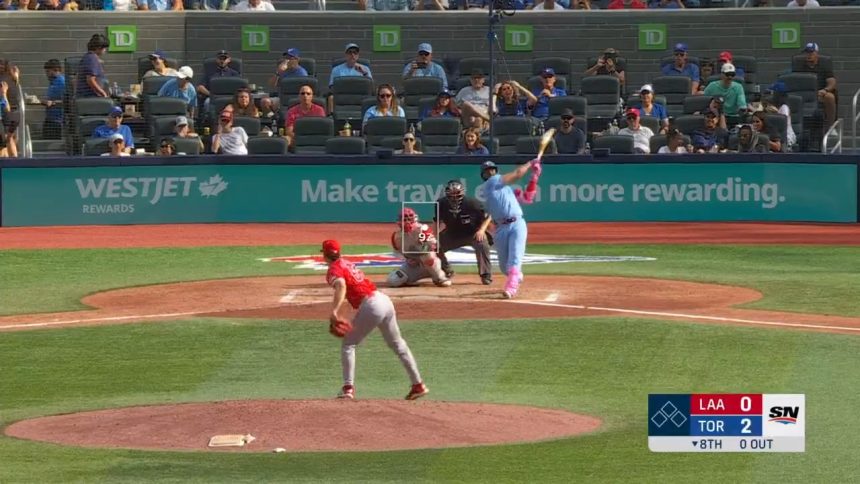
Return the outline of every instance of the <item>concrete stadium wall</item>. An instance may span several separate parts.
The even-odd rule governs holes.
[[[0,54],[22,67],[25,92],[43,94],[46,82],[40,67],[47,58],[80,55],[92,33],[105,33],[108,25],[138,25],[138,51],[133,54],[108,53],[104,60],[109,77],[124,86],[136,80],[136,58],[159,48],[199,70],[202,59],[225,47],[246,62],[246,75],[254,84],[266,83],[282,50],[295,45],[308,57],[317,58],[320,79],[328,79],[331,58],[341,57],[344,44],[353,40],[362,46],[362,56],[371,58],[375,80],[397,83],[403,60],[413,54],[418,42],[432,41],[436,60],[487,55],[487,13],[474,11],[375,14],[362,12],[312,12],[288,11],[266,14],[182,13],[122,13],[80,12],[74,13],[0,12]],[[860,7],[832,7],[813,9],[731,9],[668,11],[579,11],[547,13],[519,12],[503,19],[498,38],[504,43],[502,28],[509,23],[534,25],[534,52],[501,52],[498,75],[526,79],[533,56],[558,55],[572,57],[575,68],[584,70],[586,58],[612,46],[628,59],[628,85],[637,87],[658,73],[658,60],[671,51],[638,51],[638,24],[666,23],[668,47],[681,40],[689,45],[692,55],[714,57],[722,49],[759,58],[759,82],[766,83],[790,68],[790,57],[798,50],[771,48],[771,24],[775,22],[800,22],[802,42],[813,41],[820,43],[823,54],[833,55],[836,75],[840,82],[840,116],[848,118],[851,98],[860,85],[860,56],[856,55],[860,44]],[[401,25],[402,53],[373,53],[372,25]],[[241,52],[241,25],[269,25],[272,52]]]

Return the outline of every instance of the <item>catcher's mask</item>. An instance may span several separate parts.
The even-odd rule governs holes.
[[[496,164],[492,161],[485,161],[481,166],[481,178],[486,181],[487,180],[498,172],[498,168]]]
[[[418,217],[416,213],[413,209],[409,208],[404,208],[401,212],[399,217],[398,224],[405,232],[411,232],[415,227],[418,223]]]
[[[447,184],[445,190],[445,194],[450,204],[451,210],[453,212],[459,212],[461,204],[465,196],[465,190],[463,184],[458,180],[450,180]]]

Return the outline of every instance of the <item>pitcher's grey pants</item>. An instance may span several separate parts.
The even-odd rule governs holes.
[[[379,327],[386,344],[396,353],[404,367],[413,385],[422,381],[414,358],[406,342],[402,337],[397,321],[395,309],[389,297],[381,292],[377,291],[363,301],[353,321],[353,330],[346,335],[342,343],[342,366],[344,385],[354,385],[355,371],[355,349],[369,334],[374,328]]]

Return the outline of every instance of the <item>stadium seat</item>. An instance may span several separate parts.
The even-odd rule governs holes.
[[[364,77],[350,76],[336,78],[331,88],[331,92],[333,96],[333,110],[332,114],[335,120],[354,120],[353,124],[360,120],[362,112],[362,104],[364,100],[375,95],[372,80]]]
[[[499,141],[499,149],[496,153],[503,154],[512,154],[516,152],[517,140],[521,137],[527,137],[532,135],[533,123],[529,118],[508,116],[510,117],[497,117],[494,121],[494,137]]]
[[[416,77],[404,80],[403,85],[403,90],[400,94],[402,101],[402,106],[406,114],[407,119],[411,121],[418,120],[420,99],[432,96],[435,98],[442,90],[443,84],[441,79],[436,77]]]
[[[110,152],[109,139],[107,138],[98,138],[88,137],[84,140],[83,153],[86,156],[100,156],[101,154]]]
[[[316,67],[316,61],[314,58],[306,57],[302,57],[299,61],[299,65],[305,69],[310,77],[316,77],[317,72]]]
[[[361,155],[365,154],[366,148],[366,143],[364,139],[360,137],[334,137],[327,140],[325,146],[325,154],[342,155]]]
[[[588,109],[588,119],[610,119],[615,117],[618,113],[620,97],[620,83],[618,79],[612,76],[587,76],[582,79],[581,92],[582,96],[586,98]]]
[[[174,138],[174,144],[176,148],[177,153],[182,153],[186,155],[199,155],[201,151],[199,138]]]
[[[169,115],[171,116],[156,116],[149,119],[147,123],[148,135],[152,147],[156,147],[160,145],[162,138],[173,136],[175,132],[175,124],[176,116]],[[193,120],[189,120],[189,123],[193,123]],[[193,124],[189,127],[193,128]]]
[[[536,155],[540,145],[541,137],[537,136],[525,136],[517,138],[515,146],[515,154],[523,154]],[[552,140],[545,150],[544,154],[556,154],[557,150],[556,145],[554,140]]]
[[[689,114],[700,113],[706,110],[710,103],[712,96],[706,95],[689,95],[684,98],[684,103],[683,114]]]
[[[242,127],[246,132],[249,137],[259,136],[261,128],[261,122],[259,118],[247,116],[235,116],[233,122],[233,127]]]
[[[88,97],[86,98],[75,98],[75,111],[78,116],[100,116],[103,120],[115,106],[115,104],[111,98],[94,97]]]
[[[215,77],[210,80],[209,88],[210,96],[234,96],[239,88],[248,88],[249,84],[246,78],[234,77]]]
[[[281,105],[283,106],[286,100],[297,97],[301,87],[305,85],[310,85],[315,95],[319,93],[318,80],[314,77],[286,77],[280,79],[278,85],[278,95],[281,101]]]
[[[288,144],[287,140],[279,136],[257,136],[255,137],[250,137],[247,144],[247,147],[249,155],[288,155]]]
[[[363,134],[367,141],[369,152],[374,152],[375,150],[383,147],[382,142],[385,137],[401,137],[407,132],[407,119],[398,117],[376,117],[368,120],[363,129]]]
[[[559,116],[566,109],[571,109],[576,117],[587,117],[588,111],[588,103],[586,98],[582,96],[577,96],[570,95],[566,96],[561,96],[550,98],[548,102],[549,114],[551,116]]]
[[[425,97],[420,99],[418,103],[418,111],[419,117],[425,110],[431,110],[435,106],[437,98],[436,95],[432,97]]]
[[[609,149],[610,154],[634,154],[634,140],[632,136],[618,135],[603,135],[594,139],[592,143],[592,150],[603,149]]]
[[[553,69],[555,73],[557,82],[560,88],[559,81],[564,80],[565,86],[573,87],[572,69],[571,58],[554,56],[549,57],[539,57],[532,60],[530,73],[533,75],[539,75],[542,70],[548,67]]]
[[[640,116],[640,125],[649,128],[655,135],[659,134],[661,128],[661,124],[660,120],[654,117],[650,116]]]
[[[788,120],[786,116],[778,113],[767,113],[765,116],[765,121],[768,126],[776,129],[777,132],[781,138],[782,144],[782,150],[783,152],[787,151],[787,132],[788,126],[787,124]]]
[[[673,121],[672,126],[677,128],[678,130],[687,135],[691,135],[694,131],[703,129],[705,125],[705,119],[703,115],[683,115],[676,117]]]
[[[799,96],[803,101],[802,116],[807,117],[812,116],[818,109],[818,100],[817,93],[818,89],[817,76],[812,73],[790,73],[779,76],[778,80],[782,81],[785,85],[787,94]]]
[[[147,78],[142,80],[141,92],[143,97],[152,96],[156,96],[163,85],[174,77],[166,76],[159,76],[157,77],[153,77]]]
[[[428,118],[422,121],[420,131],[423,149],[424,153],[455,153],[460,141],[460,121],[454,118],[449,118],[437,117],[435,118]]]
[[[669,116],[677,116],[684,113],[684,101],[686,97],[691,95],[692,85],[690,78],[683,76],[660,76],[653,79],[651,83],[654,89],[655,93],[665,97],[666,101],[665,107]]]
[[[77,135],[80,140],[91,136],[96,128],[107,123],[104,116],[83,116],[78,118],[77,125]]]
[[[326,150],[326,141],[330,138],[334,136],[334,122],[331,118],[325,117],[304,117],[297,119],[293,128],[294,136],[294,152],[298,154],[313,153],[324,153]]]
[[[184,100],[177,98],[161,96],[154,96],[149,98],[148,105],[145,114],[145,118],[148,124],[152,118],[163,116],[170,116],[174,117],[187,114],[187,104]]]
[[[488,75],[490,68],[490,64],[488,59],[484,57],[468,57],[460,59],[457,65],[457,73],[458,77],[467,79],[467,86],[473,70],[478,69],[482,71],[486,77]]]
[[[660,134],[655,134],[655,136],[651,137],[649,141],[650,145],[650,151],[652,154],[656,154],[660,148],[667,145],[667,139],[666,135]],[[691,144],[691,138],[687,135],[683,135],[684,141],[684,145],[686,146]]]

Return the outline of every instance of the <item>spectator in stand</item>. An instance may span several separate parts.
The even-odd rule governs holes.
[[[236,4],[236,0],[194,0],[195,3],[194,6],[196,10],[217,11],[225,11],[230,10],[231,7]]]
[[[684,135],[676,128],[669,128],[666,132],[666,138],[667,144],[659,148],[658,154],[686,154],[692,152],[692,146],[685,146],[684,141]]]
[[[566,10],[565,7],[558,3],[554,0],[537,0],[536,4],[530,9],[535,11],[554,10],[559,10],[561,11]]]
[[[156,155],[161,156],[173,156],[177,155],[177,150],[173,138],[168,137],[162,139],[159,145]]]
[[[572,9],[579,10],[590,10],[592,9],[590,0],[575,0]],[[571,8],[569,1],[567,6],[564,1],[556,1],[561,5],[566,8]]]
[[[401,155],[420,155],[424,153],[416,149],[416,139],[414,134],[408,131],[404,136],[402,142],[402,148],[395,151],[394,154]]]
[[[768,145],[767,147],[770,152],[782,152],[782,138],[777,129],[773,126],[768,125],[766,118],[766,114],[764,111],[760,111],[753,114],[751,125],[756,134],[766,134],[768,138]]]
[[[485,80],[483,71],[476,69],[471,72],[470,85],[463,88],[458,92],[454,100],[462,111],[462,121],[465,127],[472,127],[483,128],[489,121],[489,113],[490,91],[489,87],[484,85]]]
[[[404,109],[398,105],[396,94],[393,86],[389,84],[382,84],[377,87],[377,103],[365,111],[363,118],[362,127],[366,124],[368,120],[378,117],[399,117],[404,118],[406,117]]]
[[[540,75],[542,82],[542,87],[532,92],[528,99],[527,104],[532,110],[532,116],[539,120],[546,120],[549,116],[549,99],[554,97],[567,95],[566,90],[555,87],[555,81],[556,81],[554,69],[547,67],[541,71]]]
[[[231,105],[234,116],[250,117],[259,118],[261,114],[260,111],[252,100],[251,91],[247,88],[240,88],[234,95],[230,105]]]
[[[698,91],[694,94],[702,94],[704,90],[707,86],[710,81],[710,79],[716,71],[715,62],[708,58],[704,57],[700,59],[700,82],[698,86]]]
[[[667,111],[664,106],[658,103],[654,103],[654,91],[651,84],[644,84],[640,90],[640,98],[641,104],[639,108],[640,115],[654,117],[660,121],[660,127],[659,134],[666,133],[669,124]]]
[[[137,0],[138,5],[140,10],[149,11],[180,11],[184,10],[184,5],[182,0]]]
[[[474,9],[487,10],[488,8],[488,0],[457,0],[455,9],[466,10]]]
[[[106,80],[103,65],[102,57],[106,51],[109,44],[105,36],[98,34],[94,34],[88,42],[87,47],[88,51],[82,58],[78,67],[76,83],[76,97],[109,97],[108,93],[102,86]]]
[[[557,151],[560,154],[583,154],[585,149],[586,141],[586,134],[575,125],[575,115],[571,109],[567,108],[562,111],[560,128],[554,135]]]
[[[239,12],[272,12],[276,10],[273,4],[266,0],[241,0],[229,9],[232,11]]]
[[[646,154],[650,153],[650,140],[654,133],[650,128],[640,125],[640,114],[639,110],[635,108],[626,110],[625,117],[627,121],[627,126],[618,131],[618,135],[634,137],[634,152],[641,154]]]
[[[178,98],[186,101],[188,114],[193,117],[195,111],[197,106],[197,92],[192,84],[193,70],[188,66],[182,66],[177,72],[175,78],[167,81],[158,91],[158,96],[162,96]]]
[[[203,83],[197,86],[197,93],[205,97],[210,95],[209,89],[212,78],[221,77],[239,77],[240,73],[229,66],[231,59],[229,52],[225,50],[221,50],[216,55],[216,68],[214,72],[206,74]]]
[[[832,70],[828,69],[820,63],[819,50],[819,44],[812,42],[805,44],[803,51],[806,55],[806,63],[796,72],[807,72],[816,74],[818,81],[818,101],[823,104],[825,123],[825,131],[836,121],[838,92],[837,87],[837,80]]]
[[[329,87],[333,86],[335,78],[349,76],[360,76],[374,79],[369,67],[358,62],[360,51],[358,44],[354,43],[348,43],[345,48],[345,62],[339,64],[333,68],[330,76]]]
[[[820,7],[819,1],[815,0],[792,0],[785,6],[788,8],[813,8]]]
[[[409,11],[411,2],[409,0],[358,0],[359,9],[369,11]]]
[[[456,154],[463,154],[473,156],[484,156],[490,154],[488,149],[482,144],[480,136],[480,131],[474,128],[469,128],[463,131],[462,143],[457,149]]]
[[[48,0],[42,0],[38,5],[37,10],[44,11],[66,11],[77,10],[77,3],[72,1]]]
[[[449,0],[417,0],[415,7],[415,10],[433,10],[444,11],[449,9]]]
[[[422,43],[418,45],[418,52],[415,60],[405,65],[401,76],[405,80],[416,77],[436,77],[442,79],[442,88],[447,90],[448,86],[447,76],[442,66],[432,60],[432,45],[428,43]]]
[[[294,147],[294,129],[296,120],[305,117],[325,117],[326,113],[324,108],[314,103],[314,95],[313,88],[309,85],[302,85],[299,91],[299,103],[287,110],[285,118],[285,131],[290,147]]]
[[[725,63],[733,64],[733,54],[729,51],[723,51],[719,54],[716,66],[717,69],[721,69],[722,65],[727,64]],[[736,82],[743,82],[745,76],[745,72],[743,68],[735,66],[735,78]],[[707,79],[704,76],[703,79]]]
[[[424,119],[434,117],[447,117],[460,118],[461,114],[460,110],[454,102],[452,101],[450,92],[444,90],[437,95],[436,104],[432,107],[426,107],[419,115],[419,119],[423,120]]]
[[[704,128],[693,132],[691,138],[693,147],[695,153],[712,153],[725,152],[728,145],[729,134],[727,130],[718,127],[718,123],[719,113],[712,110],[704,112],[705,122]]]
[[[174,138],[183,138],[194,139],[198,140],[200,153],[204,152],[204,146],[202,138],[196,133],[191,130],[187,117],[183,116],[180,116],[176,118],[174,130]]]
[[[10,157],[17,157],[17,131],[20,121],[20,111],[15,110],[24,100],[20,98],[18,89],[20,77],[20,72],[19,68],[6,59],[0,59],[0,85],[5,84],[6,86],[3,95],[6,106],[5,108],[0,108],[0,119],[2,119],[2,124],[0,127],[0,133],[5,133],[7,148]]]
[[[651,0],[648,5],[648,9],[685,9],[686,7],[682,0]]]
[[[270,80],[270,85],[274,87],[278,86],[282,78],[293,77],[308,77],[308,73],[306,69],[299,64],[301,57],[300,49],[294,48],[289,48],[283,54],[283,58],[279,63],[275,73]]]
[[[114,133],[109,136],[109,147],[110,151],[106,153],[101,154],[101,156],[120,157],[126,157],[130,156],[130,151],[125,145],[125,139],[123,135],[118,133]]]
[[[45,107],[45,118],[43,124],[42,135],[43,139],[60,139],[62,136],[63,114],[63,99],[65,91],[65,78],[63,71],[61,62],[57,59],[50,59],[44,65],[44,71],[49,83],[49,86],[45,95],[41,102]]]
[[[718,113],[718,127],[723,129],[727,129],[727,125],[725,113],[723,108],[724,102],[724,98],[721,96],[713,96],[710,101],[706,109],[702,111],[697,111],[691,114],[702,115],[709,111],[714,111]]]
[[[495,115],[500,116],[518,116],[523,117],[526,115],[527,103],[526,99],[535,96],[516,81],[504,81],[496,85],[495,92],[493,97],[494,103]],[[521,92],[524,97],[520,97]]]
[[[787,87],[783,81],[778,81],[769,87],[770,95],[765,98],[765,110],[769,113],[777,113],[786,116],[787,131],[786,136],[786,151],[790,151],[797,141],[796,134],[793,129],[791,119],[792,114],[790,108],[787,103]]]
[[[686,44],[682,43],[677,43],[674,47],[673,55],[674,57],[674,62],[666,65],[661,69],[663,75],[670,76],[684,76],[690,78],[692,82],[692,87],[691,94],[697,93],[700,82],[700,74],[699,67],[695,64],[688,62],[687,56],[688,48]]]
[[[16,134],[17,124],[11,116],[11,105],[8,98],[9,86],[8,82],[4,81],[0,81],[0,157],[17,157],[17,139]]]
[[[245,130],[241,127],[233,127],[233,115],[232,111],[224,109],[219,116],[219,123],[216,129],[216,133],[212,139],[212,144],[211,148],[213,153],[235,155],[248,155],[247,145],[248,136]]]
[[[129,154],[135,148],[134,139],[130,128],[126,125],[122,124],[123,118],[123,109],[117,106],[112,109],[107,118],[106,124],[97,127],[93,133],[93,137],[100,138],[109,138],[113,135],[118,134],[122,136],[124,141],[124,148]]]
[[[734,82],[735,72],[734,64],[725,63],[721,68],[721,80],[710,83],[704,91],[704,95],[715,96],[719,96],[723,98],[723,108],[725,113],[727,125],[733,126],[737,124],[740,120],[741,115],[745,113],[747,109],[747,103],[744,90],[740,83]]]
[[[767,153],[768,148],[762,144],[759,143],[759,138],[752,126],[745,124],[738,129],[738,140],[737,153]]]
[[[167,76],[177,77],[178,73],[175,69],[168,67],[166,63],[166,54],[161,50],[157,50],[148,56],[148,57],[152,64],[152,69],[148,70],[144,75],[143,78]]]
[[[647,9],[646,5],[643,1],[639,0],[613,0],[607,5],[606,9]]]
[[[622,92],[624,91],[626,78],[624,69],[617,64],[618,51],[613,48],[606,48],[595,64],[584,71],[584,76],[605,75],[610,75],[618,78],[620,83]]]

